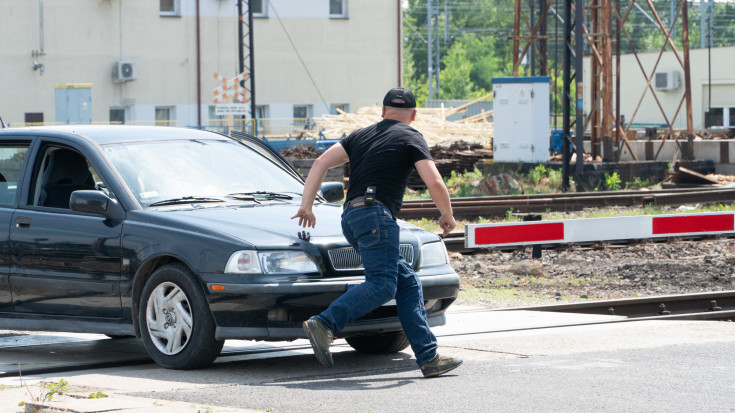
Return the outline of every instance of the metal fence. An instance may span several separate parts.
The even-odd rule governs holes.
[[[230,129],[240,131],[261,137],[274,138],[304,138],[307,132],[318,132],[316,125],[307,118],[267,118],[265,119],[232,119],[229,121],[226,119],[210,119],[204,127],[205,129],[219,132],[228,133]]]

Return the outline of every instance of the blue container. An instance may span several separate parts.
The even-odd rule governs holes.
[[[555,153],[562,153],[563,149],[563,130],[557,130],[551,130],[551,145],[549,150]],[[569,147],[570,149],[570,154],[574,152],[574,145],[570,143]],[[570,131],[570,135],[573,139],[574,131]]]

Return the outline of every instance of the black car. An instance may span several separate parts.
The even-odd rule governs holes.
[[[0,328],[93,333],[141,337],[151,358],[163,367],[184,369],[208,366],[217,357],[226,339],[291,340],[305,337],[300,323],[318,313],[349,288],[364,280],[360,257],[341,235],[340,218],[343,190],[342,183],[325,183],[314,207],[318,225],[306,231],[289,218],[298,210],[304,179],[277,153],[258,139],[245,135],[234,137],[193,129],[122,126],[67,125],[55,127],[0,129]],[[443,325],[446,308],[457,298],[460,277],[451,269],[444,244],[437,235],[401,221],[401,252],[421,276],[430,325]],[[352,323],[340,334],[354,349],[365,352],[396,352],[408,347],[392,301]]]

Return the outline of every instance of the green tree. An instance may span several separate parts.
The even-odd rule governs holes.
[[[413,54],[411,53],[410,46],[408,46],[404,48],[403,65],[404,85],[413,92],[419,107],[425,106],[425,104],[428,99],[428,84],[426,72],[417,71],[415,62],[412,58]]]
[[[450,1],[449,6],[450,37],[440,42],[441,70],[440,74],[441,98],[470,99],[490,90],[492,77],[510,75],[512,67],[512,42],[507,41],[513,30],[513,3],[506,0],[478,0],[469,2]],[[404,57],[413,62],[412,66],[404,65],[404,84],[411,85],[427,84],[428,63],[427,0],[407,0],[404,12]],[[446,17],[442,6],[439,24],[443,27]],[[462,80],[462,75],[470,78]]]
[[[504,76],[508,74],[512,71],[512,60],[507,72],[503,66],[503,62],[494,53],[495,39],[488,37],[480,37],[469,35],[465,35],[457,41],[467,50],[467,58],[472,64],[470,76],[472,82],[478,90],[485,92],[492,90],[492,77]]]
[[[441,97],[445,99],[468,99],[476,94],[477,89],[470,77],[472,70],[472,62],[468,59],[467,52],[462,43],[455,43],[442,60],[445,67],[441,74]]]

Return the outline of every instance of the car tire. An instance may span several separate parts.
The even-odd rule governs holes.
[[[225,341],[215,339],[215,323],[202,289],[189,269],[181,264],[168,264],[155,271],[146,283],[141,296],[138,318],[144,345],[151,358],[162,367],[174,369],[194,369],[210,366],[220,353]]]
[[[392,332],[373,335],[364,335],[349,337],[345,339],[352,348],[362,353],[379,354],[385,354],[396,353],[407,348],[410,344],[404,332],[401,331],[397,332]]]

